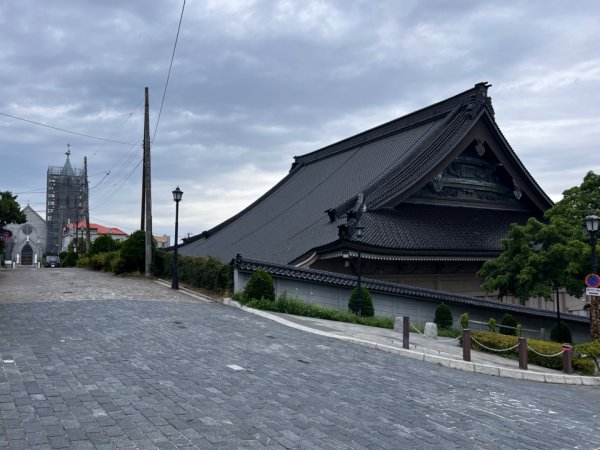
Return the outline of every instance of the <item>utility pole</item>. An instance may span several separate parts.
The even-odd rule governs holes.
[[[143,161],[142,166],[142,185],[141,208],[141,221],[140,230],[145,231],[145,205],[146,199],[145,195],[146,183],[146,154],[145,137],[142,144]]]
[[[149,121],[149,98],[148,87],[145,87],[145,108],[144,131],[144,181],[145,213],[145,274],[148,278],[150,275],[150,269],[152,257],[152,213],[151,190],[151,167],[150,144]]]
[[[86,223],[86,235],[85,248],[87,254],[90,249],[90,232],[89,209],[89,187],[88,180],[87,159],[87,155],[84,158],[84,216]]]

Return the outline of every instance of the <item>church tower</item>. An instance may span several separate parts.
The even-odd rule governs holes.
[[[62,249],[62,230],[67,223],[77,223],[81,221],[84,213],[85,191],[84,170],[71,167],[70,158],[70,144],[67,144],[68,149],[66,153],[66,160],[63,166],[49,166],[47,175],[46,219],[48,228],[47,253],[58,254]]]

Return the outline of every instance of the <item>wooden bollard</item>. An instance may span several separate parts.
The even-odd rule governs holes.
[[[463,329],[463,360],[466,361],[471,361],[471,334],[470,329]]]
[[[567,374],[571,374],[573,373],[572,362],[572,348],[571,344],[565,343],[564,343],[562,347],[563,351],[563,372]]]
[[[410,323],[409,316],[403,316],[403,348],[405,349],[409,349],[409,331]]]
[[[525,337],[519,337],[518,340],[518,346],[519,364],[519,368],[523,370],[527,370],[528,368],[527,344],[527,341]]]

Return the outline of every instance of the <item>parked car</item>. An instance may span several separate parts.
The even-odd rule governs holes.
[[[45,259],[45,267],[60,267],[60,258],[59,256],[51,255],[47,255]]]

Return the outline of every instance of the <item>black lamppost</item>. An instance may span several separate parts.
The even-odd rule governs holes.
[[[590,210],[590,214],[584,218],[584,222],[591,239],[591,251],[592,273],[595,274],[597,273],[596,244],[596,239],[600,224],[600,217],[594,214],[592,210]]]
[[[584,222],[591,239],[591,250],[592,274],[597,274],[596,243],[596,239],[600,224],[600,218],[590,209],[590,214],[584,218]],[[590,333],[592,340],[600,340],[600,302],[596,297],[592,297],[590,301]]]
[[[183,193],[180,189],[178,185],[175,190],[172,192],[174,200],[176,204],[175,232],[174,255],[173,259],[172,282],[171,289],[179,289],[178,278],[178,271],[177,273],[178,265],[178,219],[179,203],[182,198]]]
[[[357,285],[358,293],[356,307],[356,314],[361,316],[362,302],[362,297],[361,274],[361,244],[363,236],[364,226],[358,224],[355,229],[356,231],[356,241],[358,242],[358,246],[357,267]]]

